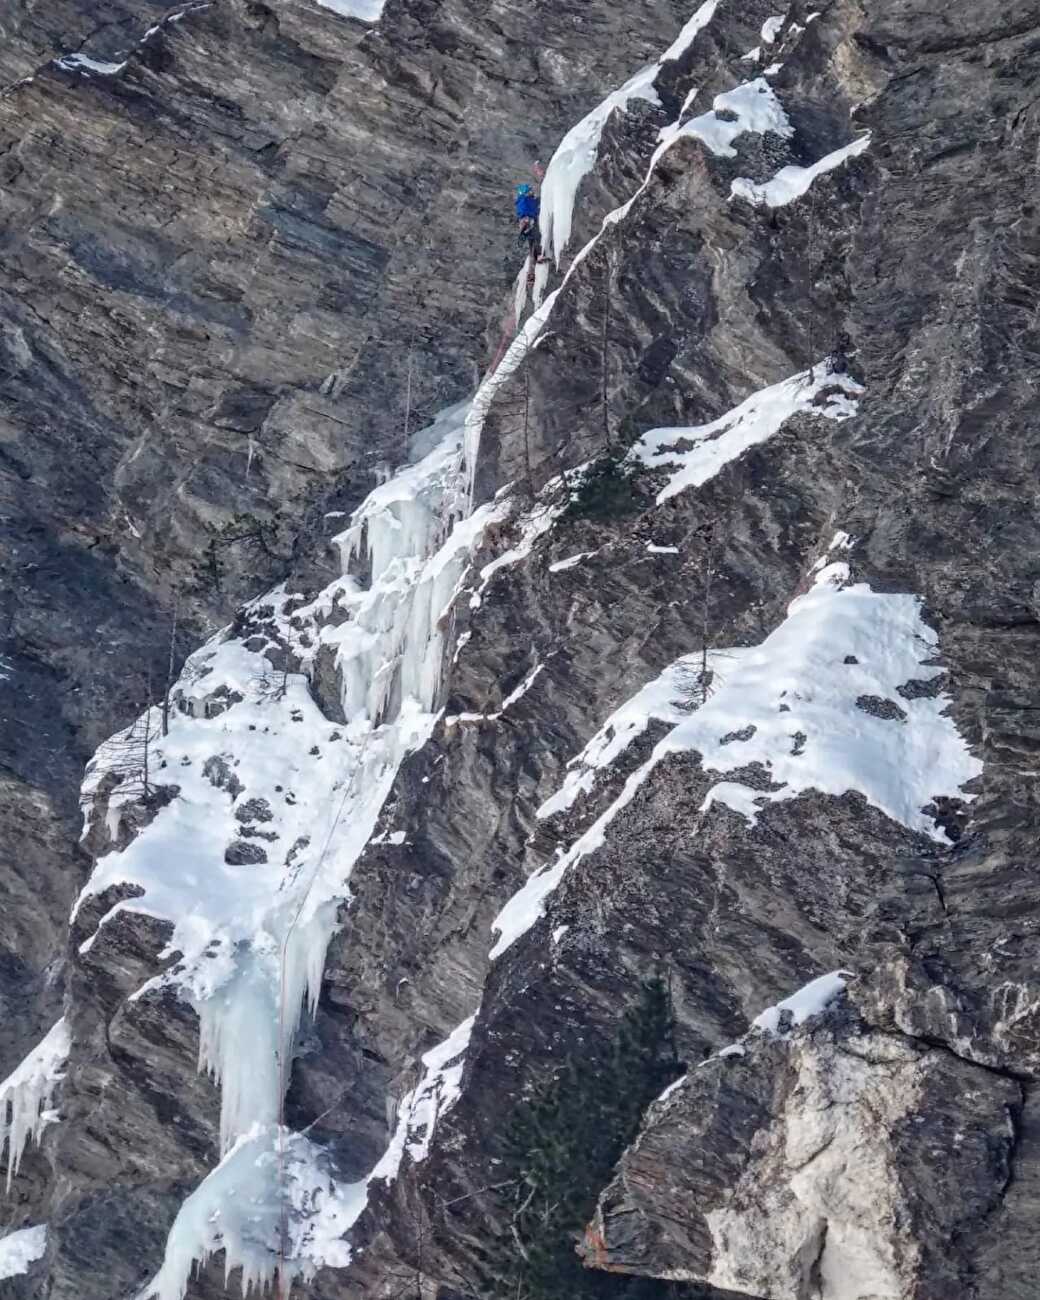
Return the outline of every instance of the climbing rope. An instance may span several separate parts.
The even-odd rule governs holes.
[[[348,800],[355,789],[359,772],[363,770],[368,747],[375,727],[364,736],[358,759],[346,784],[323,847],[307,885],[300,898],[288,925],[281,945],[279,987],[278,1036],[277,1174],[279,1187],[280,1215],[277,1273],[279,1300],[289,1300],[291,1280],[286,1270],[289,1228],[285,1132],[285,1102],[288,1085],[288,1058],[291,1054],[286,1050],[287,996],[287,961],[289,944],[327,856]],[[487,374],[494,374],[520,326],[514,306],[503,319],[501,339]],[[414,333],[409,346],[404,425],[405,445],[409,437],[412,406],[414,341]],[[457,617],[456,603],[454,599],[448,612],[444,654],[454,642]],[[443,522],[446,528],[453,508],[447,505]],[[540,180],[545,171],[536,163],[536,172]]]
[[[415,336],[413,331],[409,347],[407,363],[406,398],[404,421],[404,455],[408,456],[408,442],[410,434],[410,425],[412,405],[413,376],[414,362],[414,348]]]
[[[518,330],[518,324],[515,309],[511,308],[502,321],[502,334],[497,351],[485,377],[495,373],[508,347]]]
[[[808,243],[807,288],[809,310],[809,338],[810,378],[814,378],[815,360],[815,336],[816,314],[814,284],[814,263],[815,223],[815,189],[810,186],[810,201]]]

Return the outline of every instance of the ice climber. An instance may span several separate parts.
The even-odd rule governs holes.
[[[515,208],[518,225],[518,239],[521,245],[528,245],[536,260],[541,256],[541,243],[539,225],[540,201],[531,184],[523,183],[516,186]]]

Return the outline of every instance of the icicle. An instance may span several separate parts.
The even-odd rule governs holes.
[[[537,310],[541,306],[548,281],[550,270],[550,263],[546,258],[536,263],[532,297],[534,306]]]
[[[516,278],[514,286],[514,321],[516,326],[520,324],[527,302],[529,277],[530,277],[533,254],[530,250]]]
[[[28,1140],[38,1142],[43,1130],[55,1117],[51,1108],[56,1088],[64,1076],[63,1068],[70,1049],[71,1039],[69,1028],[62,1017],[38,1045],[0,1086],[0,1150],[7,1146],[7,1168],[6,1185],[9,1192],[13,1178],[18,1172]]]

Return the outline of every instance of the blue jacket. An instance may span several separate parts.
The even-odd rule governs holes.
[[[540,201],[533,193],[517,195],[515,201],[516,215],[518,220],[526,218],[538,218],[540,210]]]

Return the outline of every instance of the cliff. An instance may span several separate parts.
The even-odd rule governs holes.
[[[1034,1081],[1039,1059],[1035,888],[1037,542],[1032,480],[1037,436],[1037,15],[1024,3],[942,13],[907,3],[638,5],[389,2],[356,16],[303,0],[279,8],[223,2],[168,11],[42,3],[3,21],[4,468],[7,493],[6,787],[4,1097],[11,1173],[0,1265],[17,1300],[214,1297],[276,1283],[314,1297],[754,1297],[758,1300],[1026,1300],[1037,1276]],[[529,288],[509,224],[509,188],[541,156],[544,264]]]

